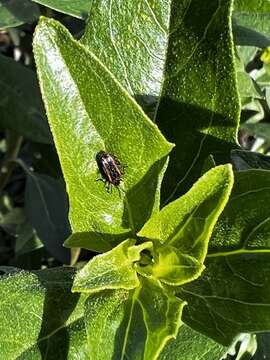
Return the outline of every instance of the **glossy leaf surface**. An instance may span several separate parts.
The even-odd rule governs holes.
[[[87,336],[89,349],[92,357],[97,360],[118,359],[138,359],[142,360],[157,359],[159,353],[170,338],[175,337],[179,329],[182,310],[185,303],[164,291],[155,281],[148,279],[141,279],[141,286],[130,292],[123,290],[108,290],[92,295],[87,299],[85,307]],[[103,336],[105,331],[106,337]]]
[[[141,0],[133,1],[128,1],[122,0],[115,2],[107,0],[94,0],[90,13],[85,33],[81,40],[111,71],[125,88],[143,107],[149,113],[154,116],[156,103],[159,99],[163,77],[164,66],[166,58],[166,51],[169,32],[170,11],[171,1],[156,0],[146,1]]]
[[[223,346],[214,341],[210,338],[194,330],[188,326],[184,324],[182,324],[176,339],[170,340],[163,350],[160,355],[159,360],[177,360],[180,355],[182,359],[187,360],[217,360],[221,359],[225,354],[227,349]]]
[[[209,248],[210,254],[221,252],[223,254],[227,252],[245,253],[253,249],[255,252],[260,249],[266,249],[270,248],[269,217],[270,187],[270,171],[257,169],[253,170],[241,171],[235,174],[235,184],[230,199],[219,220],[214,230],[213,235],[209,244]]]
[[[73,359],[79,356],[82,359],[86,359],[89,355],[86,344],[86,336],[83,319],[83,303],[78,294],[71,294],[70,289],[72,284],[73,270],[66,268],[39,271],[35,273],[26,272],[2,267],[0,270],[7,274],[0,277],[1,310],[0,325],[0,355],[2,359],[10,360],[19,359],[37,359],[46,358]]]
[[[194,329],[203,333],[207,336],[211,337],[222,344],[229,345],[239,333],[246,332],[261,332],[270,330],[270,318],[269,314],[270,298],[269,266],[270,258],[269,253],[262,253],[259,251],[256,253],[244,253],[236,255],[231,254],[209,257],[206,262],[206,269],[201,278],[191,283],[184,286],[179,293],[180,298],[185,300],[189,303],[183,316],[183,320]]]
[[[206,255],[208,243],[210,237],[214,226],[228,199],[231,191],[233,180],[233,174],[230,165],[223,165],[212,169],[204,175],[194,185],[188,193],[166,206],[157,214],[150,219],[141,230],[138,235],[152,240],[156,247],[156,256],[154,265],[150,265],[142,269],[143,272],[149,272],[154,276],[171,285],[179,285],[197,278],[201,273],[204,267],[203,263]]]
[[[134,240],[126,240],[107,253],[96,256],[76,274],[73,286],[72,291],[77,292],[81,292],[94,293],[102,290],[111,289],[120,289],[118,288],[129,290],[136,288],[140,285],[139,279],[133,264],[140,260],[142,251],[153,246],[151,242],[141,244],[136,246]]]
[[[165,139],[154,124],[148,119],[139,107],[95,56],[74,40],[65,28],[55,21],[43,18],[37,28],[34,41],[34,50],[42,93],[65,179],[70,203],[70,221],[73,232],[91,232],[110,237],[109,241],[115,241],[115,235],[128,237],[130,233],[135,233],[159,206],[159,193],[160,183],[166,166],[167,156],[172,147]],[[95,180],[99,174],[95,155],[101,150],[107,151],[116,157],[123,165],[127,165],[119,191],[113,188],[111,193],[106,191],[102,183]],[[96,245],[95,234],[92,239]],[[93,250],[100,251],[93,246]],[[76,63],[72,60],[76,57]]]
[[[269,264],[270,258],[269,204],[270,190],[270,172],[266,170],[248,170],[236,173],[234,187],[229,201],[217,223],[209,244],[209,252],[205,263],[206,269],[201,278],[181,288],[179,295],[181,299],[185,299],[189,304],[184,315],[184,321],[195,329],[202,332],[219,342],[228,345],[240,333],[270,331],[270,318],[269,314],[270,298]]]
[[[212,0],[205,5],[204,1],[199,0],[174,1],[171,10],[170,36],[168,45],[166,66],[165,70],[162,97],[158,111],[156,121],[162,131],[169,140],[174,142],[176,146],[171,155],[171,160],[164,181],[164,200],[176,198],[187,191],[200,175],[205,160],[211,153],[217,164],[228,162],[230,150],[236,146],[236,138],[240,107],[239,98],[237,90],[231,27],[232,0]]]
[[[234,9],[234,15],[233,13],[234,18],[238,24],[242,25],[257,31],[264,34],[270,42],[270,37],[269,33],[270,27],[269,23],[270,15],[270,4],[268,0],[235,0]]]

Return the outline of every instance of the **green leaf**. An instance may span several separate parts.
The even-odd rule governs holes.
[[[118,0],[116,3],[109,0],[102,1],[98,0],[93,0],[88,22],[86,27],[85,34],[80,41],[91,50],[108,68],[129,93],[134,96],[147,112],[154,116],[156,104],[160,94],[163,77],[163,72],[166,56],[166,51],[169,32],[170,11],[171,1],[165,1],[161,0],[153,1],[130,1],[127,6],[126,0]]]
[[[214,230],[209,246],[210,253],[220,253],[226,255],[228,251],[236,254],[247,253],[252,250],[256,253],[260,249],[270,249],[270,224],[269,215],[270,189],[270,172],[266,170],[248,170],[246,171],[241,171],[235,174],[235,184],[230,199],[219,220]]]
[[[270,268],[270,226],[269,215],[270,189],[270,172],[266,170],[249,170],[236,173],[234,187],[229,201],[216,225],[209,244],[209,252],[205,263],[206,269],[201,278],[196,281],[182,287],[179,293],[180,298],[188,301],[188,307],[184,315],[184,320],[188,325],[227,346],[240,333],[270,331],[270,316],[269,312],[270,300],[270,279],[268,275]]]
[[[138,287],[140,283],[135,269],[133,264],[140,260],[142,251],[152,247],[152,243],[148,242],[135,246],[135,240],[126,240],[110,251],[104,254],[96,256],[76,274],[73,286],[72,291],[77,292],[95,293],[101,290],[112,289],[123,289],[130,290]]]
[[[178,359],[189,360],[216,360],[221,359],[226,352],[226,347],[219,344],[211,339],[196,331],[184,324],[181,327],[176,339],[170,340],[161,353],[158,359],[161,360],[174,360]]]
[[[255,12],[260,14],[263,13],[270,13],[270,4],[269,0],[235,0],[234,7],[235,11],[251,12]]]
[[[3,29],[17,26],[26,23],[32,23],[38,18],[40,14],[39,9],[37,5],[33,4],[31,0],[0,0],[0,29]],[[1,73],[2,75],[2,70]]]
[[[164,78],[162,97],[158,111],[156,120],[161,130],[169,140],[177,144],[171,155],[171,160],[164,181],[164,198],[176,198],[181,194],[185,193],[196,180],[201,172],[205,159],[212,153],[217,164],[228,162],[231,148],[237,147],[236,142],[237,128],[239,120],[240,106],[237,89],[231,26],[232,0],[212,0],[206,4],[200,0],[185,0],[180,2],[175,0],[171,12],[170,36],[167,53],[167,60]]]
[[[241,150],[233,150],[231,153],[231,158],[235,169],[239,171],[244,170],[255,169],[259,169],[270,170],[270,157],[259,153],[249,151]]]
[[[154,242],[155,246],[154,264],[149,265],[141,269],[142,273],[149,273],[163,281],[171,285],[179,285],[193,280],[199,276],[204,268],[203,263],[207,252],[208,242],[215,224],[218,218],[225,206],[230,194],[233,182],[233,173],[230,165],[222,165],[212,169],[204,175],[196,182],[188,193],[166,206],[157,214],[152,217],[137,235],[150,239]]]
[[[69,263],[70,259],[70,251],[62,246],[64,241],[70,234],[70,226],[68,220],[68,201],[63,182],[61,180],[57,180],[48,176],[35,173],[30,170],[21,162],[25,171],[27,176],[25,192],[25,209],[31,223],[36,230],[39,237],[48,251],[57,259],[58,259],[64,263]]]
[[[0,106],[0,127],[3,129],[7,128],[13,130],[27,138],[35,142],[52,143],[52,140],[47,121],[35,73],[24,66],[7,57],[0,55],[0,70],[1,74],[0,83],[0,95],[1,99]]]
[[[31,0],[37,3],[43,5],[60,12],[79,18],[84,19],[86,19],[88,15],[90,9],[92,5],[93,0],[74,0],[70,1],[64,0]]]
[[[6,275],[0,277],[0,293],[1,305],[0,328],[0,355],[1,359],[9,360],[20,359],[39,359],[44,358],[53,359],[57,358],[62,359],[75,359],[76,357],[82,359],[87,359],[89,355],[87,347],[83,316],[83,299],[77,294],[71,294],[70,290],[74,274],[74,270],[67,268],[62,268],[38,271],[34,273],[24,271],[20,271],[10,268],[0,268]]]
[[[233,13],[234,18],[238,24],[257,31],[264,34],[270,40],[270,21],[269,23],[270,17],[270,4],[268,0],[235,0],[234,5],[234,15]]]
[[[131,233],[135,234],[150,216],[159,210],[160,185],[166,166],[168,154],[172,148],[172,144],[168,143],[157,128],[145,115],[141,109],[100,62],[78,42],[74,40],[65,28],[56,21],[43,18],[37,27],[34,40],[34,51],[43,97],[65,179],[70,203],[70,222],[74,233],[95,232],[108,237],[115,242],[116,236],[130,237]],[[112,193],[108,193],[101,182],[97,182],[98,168],[95,157],[99,150],[108,151],[117,157],[121,163],[128,166],[118,191],[113,189]],[[88,243],[86,247],[99,251]],[[93,245],[97,244],[94,238]]]
[[[246,332],[261,332],[270,330],[270,317],[269,313],[270,299],[270,291],[269,270],[270,258],[269,254],[259,252],[236,254],[225,253],[207,258],[205,271],[199,279],[183,286],[178,293],[179,297],[187,301],[188,305],[183,315],[183,321],[196,330],[214,339],[224,345],[229,345],[239,333]]]
[[[141,279],[141,286],[132,291],[120,290],[106,290],[93,295],[90,295],[85,304],[85,319],[89,350],[93,359],[98,360],[107,360],[112,358],[133,360],[138,359],[142,360],[157,359],[160,352],[166,343],[170,338],[176,337],[180,324],[181,314],[185,303],[178,299],[174,296],[167,293],[159,284],[159,283],[149,279]]]

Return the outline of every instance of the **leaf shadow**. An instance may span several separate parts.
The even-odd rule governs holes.
[[[176,145],[170,154],[170,161],[164,179],[162,190],[162,203],[170,196],[174,199],[184,194],[201,175],[203,170],[204,162],[209,155],[212,155],[217,165],[231,162],[230,153],[232,149],[239,149],[234,128],[236,127],[234,115],[233,113],[230,118],[220,113],[211,111],[193,104],[182,103],[174,100],[168,97],[164,97],[161,101],[157,115],[156,122],[165,137]],[[223,137],[229,141],[219,138],[221,131]]]
[[[41,285],[46,289],[44,301],[42,319],[40,331],[37,339],[37,343],[31,348],[26,350],[19,358],[22,359],[28,358],[33,351],[35,354],[38,347],[40,353],[41,359],[45,360],[50,358],[67,359],[68,357],[70,342],[70,336],[66,326],[67,322],[69,319],[78,302],[80,295],[71,293],[72,281],[75,271],[75,269],[65,270],[59,271],[59,267],[48,270],[35,271]],[[46,272],[55,272],[54,276],[47,277]],[[74,323],[78,323],[77,319]],[[78,326],[81,324],[75,324]]]
[[[125,228],[130,228],[130,224],[132,224],[132,228],[133,236],[136,237],[136,234],[141,228],[144,224],[151,216],[156,206],[156,210],[159,210],[159,202],[157,199],[157,188],[159,185],[159,175],[162,171],[167,161],[167,155],[153,164],[139,182],[125,193],[124,204],[124,210],[122,220],[122,226]],[[147,201],[149,203],[145,206]],[[139,200],[143,199],[143,201]]]

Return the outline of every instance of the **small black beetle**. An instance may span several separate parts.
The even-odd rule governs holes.
[[[107,191],[111,191],[112,187],[112,185],[117,186],[119,186],[122,179],[124,166],[122,166],[118,159],[113,155],[107,152],[103,151],[99,151],[96,155],[96,160],[102,179],[98,179],[96,180],[101,180],[105,182],[107,190]]]

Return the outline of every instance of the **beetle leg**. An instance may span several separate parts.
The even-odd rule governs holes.
[[[95,181],[100,181],[104,182],[107,181],[103,179],[101,175],[95,179],[97,180]]]

